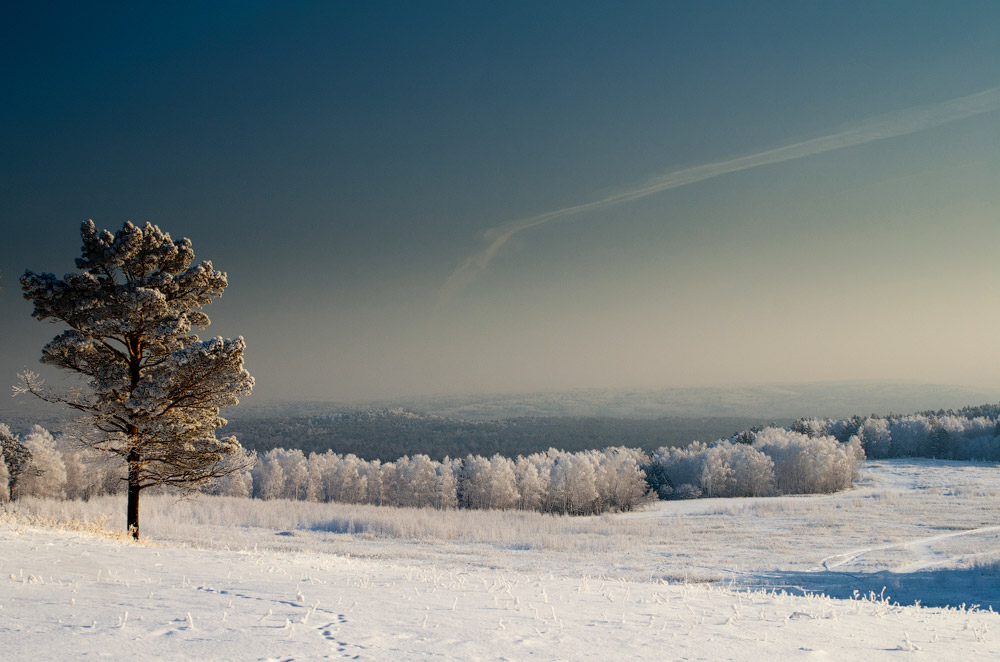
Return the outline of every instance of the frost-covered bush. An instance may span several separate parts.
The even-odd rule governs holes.
[[[855,435],[863,445],[867,456],[873,458],[885,458],[890,457],[893,451],[891,442],[892,438],[889,427],[889,421],[883,418],[875,417],[868,417],[857,429]]]
[[[124,487],[125,475],[124,466],[115,462],[107,455],[98,453],[87,447],[76,443],[66,435],[61,435],[55,439],[62,453],[66,476],[64,489],[66,498],[73,499],[88,500],[102,495],[116,493]]]
[[[214,479],[207,485],[203,491],[208,494],[231,497],[248,498],[252,497],[252,477],[249,471],[243,470],[234,472],[228,475]]]
[[[662,498],[695,498],[702,495],[701,483],[704,459],[708,448],[706,444],[696,441],[685,447],[662,447],[653,453],[651,464],[646,468],[647,477],[650,481],[650,487]]]
[[[30,461],[30,453],[7,425],[0,423],[0,460],[3,461],[7,478],[5,494],[4,499],[14,498],[17,492],[16,487],[19,479],[28,468]]]
[[[930,436],[933,429],[933,424],[929,418],[918,415],[912,415],[889,421],[890,439],[890,453],[887,457],[910,457],[921,456],[926,457],[930,456]]]
[[[82,441],[77,430],[56,435],[36,424],[22,437],[12,434],[5,424],[0,425],[0,500],[33,496],[88,500],[97,496],[115,493],[122,490],[125,477],[123,467],[113,459],[95,450]]]
[[[436,463],[425,454],[419,454],[412,457],[405,456],[396,461],[396,492],[398,505],[405,507],[424,507],[433,505],[437,491],[436,486],[438,475]]]
[[[795,421],[789,428],[792,432],[797,432],[811,438],[814,437],[820,437],[830,435],[829,423],[826,419],[806,418]]]
[[[27,496],[62,498],[65,496],[66,471],[65,464],[57,448],[53,434],[36,424],[20,441],[26,450],[30,458],[15,486],[15,499]]]
[[[860,442],[856,439],[843,445],[831,436],[810,437],[805,434],[781,428],[769,427],[755,432],[753,444],[739,443],[723,440],[708,445],[696,442],[685,448],[660,448],[645,471],[651,487],[663,498],[762,496],[777,494],[793,494],[830,492],[846,488],[853,482],[864,459]]]
[[[365,484],[365,503],[377,505],[383,505],[388,503],[387,496],[387,488],[383,476],[385,471],[381,462],[378,459],[362,463],[360,471]]]
[[[273,449],[262,455],[259,455],[251,471],[253,494],[255,498],[268,500],[288,497],[285,492],[285,479],[282,465],[278,458],[279,454],[284,452],[284,449]]]
[[[319,454],[311,453],[308,460],[309,483],[307,493],[307,499],[318,501],[334,501],[344,503],[367,503],[369,477],[364,470],[367,463],[351,453],[345,456],[332,453]]]
[[[547,494],[549,483],[549,474],[541,471],[540,454],[534,454],[528,457],[519,456],[515,461],[514,470],[518,497],[517,508],[523,510],[540,510]]]
[[[431,506],[440,509],[453,509],[458,507],[457,492],[457,472],[462,463],[458,460],[452,460],[446,457],[443,462],[437,464],[435,468],[436,478],[434,486],[435,494]]]
[[[860,440],[855,437],[845,444],[839,442],[832,436],[809,437],[803,434],[782,428],[770,427],[761,431],[753,447],[767,455],[774,463],[775,487],[780,494],[828,493],[847,488],[854,482],[865,458]]]
[[[284,483],[283,492],[286,498],[297,500],[305,500],[308,494],[309,472],[306,458],[300,449],[279,449],[283,452],[278,453],[275,458],[281,467]]]
[[[652,486],[662,498],[765,496],[774,493],[774,473],[773,462],[764,454],[748,444],[720,441],[710,445],[696,442],[685,448],[662,448],[655,454],[653,463],[647,470],[647,475],[656,476],[660,481]]]
[[[649,488],[642,467],[649,462],[649,457],[641,450],[622,447],[613,447],[597,453],[597,487],[599,499],[599,511],[629,511],[648,500]]]
[[[591,459],[584,454],[573,454],[559,451],[554,453],[550,450],[551,461],[549,465],[549,488],[546,496],[544,509],[548,512],[564,514],[595,514],[597,505],[598,495],[596,485],[596,474]]]
[[[463,508],[507,510],[517,507],[519,500],[514,461],[497,454],[491,458],[469,455],[457,465],[458,482],[457,487],[457,497],[458,505]]]
[[[970,460],[990,460],[995,461],[1000,460],[1000,444],[997,437],[991,434],[965,439],[961,454],[953,459]]]
[[[774,493],[775,483],[774,462],[757,448],[744,445],[723,443],[708,449],[703,469],[702,482],[703,489],[706,496],[730,497],[745,496],[768,496]]]
[[[827,421],[828,425],[828,434],[833,435],[839,442],[847,442],[853,436],[858,436],[858,431],[860,427],[866,419],[860,416],[854,416],[850,418],[834,421]]]

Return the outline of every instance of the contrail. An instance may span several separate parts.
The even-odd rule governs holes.
[[[487,268],[497,253],[513,236],[521,231],[586,212],[638,199],[660,192],[738,171],[782,162],[881,140],[915,133],[981,114],[1000,110],[1000,86],[973,94],[938,103],[888,113],[871,118],[843,131],[728,160],[672,171],[634,185],[618,193],[596,200],[512,221],[485,231],[485,237],[489,244],[482,250],[467,257],[450,275],[439,291],[438,306],[444,305],[456,296],[483,271]]]

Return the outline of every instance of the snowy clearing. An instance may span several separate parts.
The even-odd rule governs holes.
[[[180,501],[163,495],[144,501],[143,524],[151,542],[143,547],[89,533],[24,524],[30,516],[98,519],[103,511],[118,520],[123,504],[112,498],[90,502],[27,501],[0,519],[0,645],[14,659],[65,659],[73,656],[288,660],[321,659],[637,659],[895,659],[906,651],[932,659],[996,659],[1000,652],[1000,618],[992,611],[1000,607],[1000,526],[996,517],[1000,503],[996,465],[922,460],[870,461],[858,489],[825,496],[661,502],[634,514],[564,519],[532,513],[413,510],[214,498]]]

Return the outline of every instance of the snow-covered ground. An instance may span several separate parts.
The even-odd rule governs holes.
[[[143,501],[143,525],[150,542],[142,546],[91,533],[26,524],[32,515],[75,521],[123,512],[121,501],[109,499],[88,503],[24,502],[17,513],[0,515],[0,648],[9,659],[119,658],[273,660],[341,658],[384,660],[437,659],[893,659],[910,654],[930,659],[998,659],[1000,651],[1000,537],[1000,469],[996,465],[900,460],[869,463],[858,489],[828,496],[662,502],[636,513],[588,518],[558,518],[529,513],[443,512],[212,498],[181,501],[163,495]]]

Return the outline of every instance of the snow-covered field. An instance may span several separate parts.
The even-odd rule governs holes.
[[[0,648],[9,659],[119,658],[273,660],[343,658],[386,660],[436,659],[895,659],[904,654],[936,660],[1000,658],[1000,527],[1000,469],[996,465],[919,460],[870,461],[858,489],[826,496],[660,502],[641,512],[586,518],[559,518],[532,513],[408,510],[277,501],[261,502],[205,497],[184,502],[162,495],[143,502],[144,546],[89,532],[29,524],[32,519],[79,521],[109,513],[117,524],[124,506],[112,497],[86,503],[25,500],[16,512],[0,515]]]

